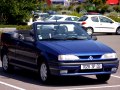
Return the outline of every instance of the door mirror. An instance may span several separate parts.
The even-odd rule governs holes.
[[[91,35],[92,40],[97,40],[97,36],[95,36]]]
[[[110,21],[111,24],[115,22]]]

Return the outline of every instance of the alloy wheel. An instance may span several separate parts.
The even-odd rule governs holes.
[[[44,63],[42,63],[40,67],[40,76],[42,81],[46,81],[48,77],[47,74],[48,73],[46,64]]]
[[[87,31],[88,34],[91,35],[93,34],[93,32],[92,28],[88,28]]]
[[[119,36],[120,32],[120,28],[118,28],[116,32],[116,34],[118,34]]]
[[[8,59],[7,55],[4,55],[3,57],[2,66],[5,71],[9,70],[8,69]]]

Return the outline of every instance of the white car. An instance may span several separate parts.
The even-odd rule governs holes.
[[[93,34],[95,31],[95,33],[99,32],[100,33],[111,33],[120,34],[120,23],[116,22],[113,20],[105,16],[101,15],[85,15],[81,17],[80,17],[78,21],[78,23],[79,21],[81,25],[86,28],[86,29],[89,35],[90,33],[90,35]]]
[[[49,21],[77,21],[79,18],[80,17],[68,15],[52,15],[46,20]]]
[[[34,21],[42,21],[49,17],[49,14],[47,13],[36,13],[34,16]]]

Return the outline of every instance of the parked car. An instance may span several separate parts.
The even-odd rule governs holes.
[[[119,62],[115,51],[109,47],[97,41],[94,40],[97,39],[93,37],[88,35],[82,28],[78,23],[72,22],[36,22],[32,24],[34,25],[32,30],[24,30],[20,31],[20,30],[12,32],[2,33],[1,38],[1,45],[2,45],[1,49],[1,53],[2,67],[5,72],[12,71],[13,71],[14,66],[15,66],[31,70],[38,72],[40,78],[43,83],[50,81],[52,79],[53,75],[58,76],[70,76],[91,75],[96,75],[97,79],[104,82],[110,79],[110,77],[112,73],[116,73],[118,68]]]
[[[79,18],[80,17],[68,15],[52,15],[46,20],[49,21],[77,21]]]
[[[36,13],[38,14],[34,14],[34,16],[33,20],[36,21],[42,21],[48,18],[49,16],[49,14],[47,13]]]
[[[96,15],[90,14],[92,15],[85,15],[79,18],[78,21],[79,23],[80,21],[81,25],[83,25],[86,29],[89,34],[98,33],[98,32],[101,33],[111,33],[120,34],[120,23],[116,22],[108,17],[107,17],[103,15],[98,15],[94,14]]]

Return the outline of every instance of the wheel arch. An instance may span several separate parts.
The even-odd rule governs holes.
[[[116,30],[119,28],[120,28],[120,26],[118,26]]]
[[[39,66],[42,62],[46,62],[44,63],[48,64],[48,59],[46,54],[44,53],[43,53],[39,54],[39,56],[37,58],[37,64],[38,68]]]
[[[91,28],[93,31],[94,33],[94,31],[93,27],[90,26],[86,28]]]

